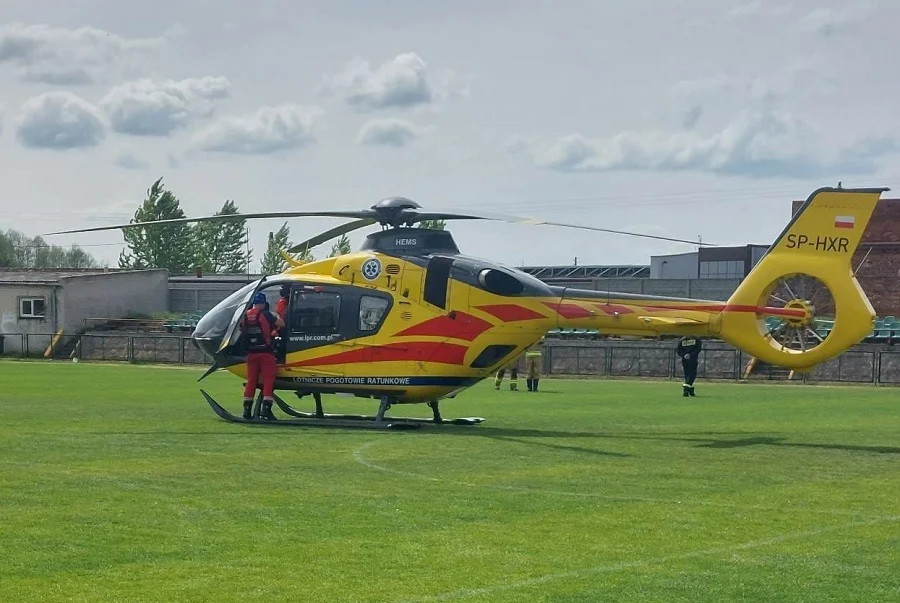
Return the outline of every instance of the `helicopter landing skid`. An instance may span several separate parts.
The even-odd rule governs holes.
[[[385,400],[382,400],[378,415],[342,414],[323,413],[320,393],[313,393],[316,405],[316,413],[300,411],[292,407],[278,396],[274,395],[275,404],[285,413],[291,416],[303,419],[321,420],[343,420],[364,421],[377,423],[381,421],[391,422],[395,425],[399,423],[409,424],[417,426],[424,425],[446,424],[455,425],[476,425],[485,421],[483,417],[465,417],[449,419],[443,418],[440,414],[437,401],[427,403],[432,409],[434,417],[432,419],[412,417],[385,417],[384,414],[391,404]]]
[[[234,415],[220,405],[205,391],[201,389],[202,394],[213,410],[219,417],[229,422],[243,424],[274,426],[299,426],[322,427],[355,428],[390,430],[401,430],[418,429],[420,425],[413,423],[391,420],[376,421],[353,419],[339,417],[308,418],[304,416],[293,419],[281,419],[275,420],[260,418],[259,413],[260,398],[255,402],[252,418],[248,419]]]

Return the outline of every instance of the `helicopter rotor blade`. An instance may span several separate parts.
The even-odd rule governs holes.
[[[292,253],[317,245],[334,237],[378,222],[398,226],[405,224],[413,224],[427,220],[489,220],[523,224],[555,226],[675,242],[701,246],[717,246],[711,243],[597,227],[580,224],[571,224],[545,220],[531,217],[479,212],[441,211],[419,211],[410,207],[398,208],[380,208],[374,205],[373,208],[360,211],[307,211],[269,212],[217,215],[192,218],[181,218],[114,225],[61,231],[47,233],[43,236],[152,227],[158,225],[170,225],[214,221],[239,221],[251,219],[272,218],[321,217],[356,218],[356,220],[324,232],[308,240],[293,246],[288,251]]]
[[[345,223],[329,230],[321,233],[305,241],[296,244],[287,250],[288,253],[296,253],[304,251],[332,239],[353,231],[376,223],[375,218],[365,218]]]
[[[238,214],[229,214],[190,218],[179,218],[163,220],[140,222],[132,222],[125,224],[62,231],[47,233],[42,236],[113,230],[132,228],[140,228],[158,225],[171,225],[210,221],[236,221],[249,219],[272,218],[321,217],[368,218],[373,214],[371,210],[365,211],[325,211],[303,212],[269,212]]]
[[[677,238],[596,227],[585,225],[581,225],[549,221],[537,218],[502,214],[486,213],[434,212],[416,212],[416,221],[431,220],[477,219],[536,225],[545,225],[595,231],[643,238],[647,238],[704,246],[717,246],[714,244]]]

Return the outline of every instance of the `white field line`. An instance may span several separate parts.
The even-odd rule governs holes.
[[[456,590],[428,597],[405,600],[401,603],[425,603],[458,599],[535,586],[562,579],[576,579],[594,574],[615,572],[632,569],[642,569],[654,565],[664,564],[702,556],[727,554],[745,550],[760,548],[788,541],[807,538],[851,528],[898,521],[900,516],[890,516],[868,521],[852,522],[800,532],[796,532],[738,544],[728,545],[690,552],[640,560],[595,566],[558,573],[550,574],[516,582],[500,583],[486,587]]]
[[[372,446],[382,440],[374,440],[361,445],[352,452],[354,460],[367,468],[396,475],[428,481],[457,485],[478,489],[506,491],[536,494],[628,502],[641,502],[659,504],[684,505],[686,507],[701,506],[744,509],[758,511],[770,511],[783,512],[787,509],[782,506],[769,506],[701,500],[677,500],[638,496],[612,495],[593,492],[579,492],[545,489],[539,489],[491,484],[482,484],[446,479],[385,467],[369,460],[364,456],[364,452]],[[813,513],[837,516],[858,516],[857,512],[817,508],[804,508],[802,513]]]

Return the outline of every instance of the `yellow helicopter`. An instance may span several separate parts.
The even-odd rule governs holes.
[[[277,212],[165,220],[49,233],[60,234],[212,220],[312,216],[349,217],[356,219],[301,243],[282,253],[290,265],[282,274],[265,277],[240,289],[213,308],[199,321],[191,339],[213,362],[201,380],[221,367],[246,380],[247,372],[238,323],[254,296],[262,291],[273,307],[283,295],[288,303],[281,337],[275,388],[315,397],[315,412],[300,412],[276,395],[277,406],[291,418],[274,422],[259,418],[259,397],[250,420],[233,415],[200,389],[212,409],[224,420],[243,423],[408,428],[430,423],[478,424],[483,418],[443,419],[438,404],[490,376],[555,328],[591,328],[605,334],[634,336],[695,335],[721,339],[765,362],[803,371],[834,357],[864,339],[874,326],[875,313],[854,275],[850,262],[880,197],[888,188],[843,189],[839,186],[816,189],[726,302],[589,290],[549,285],[522,271],[460,253],[450,231],[414,227],[424,220],[483,219],[567,227],[699,244],[692,241],[509,216],[467,213],[421,211],[421,205],[402,197],[387,198],[363,211]],[[368,235],[359,251],[303,264],[288,255],[351,231],[378,223],[383,230]],[[324,414],[321,394],[346,394],[380,401],[376,416]],[[816,297],[821,292],[830,293],[836,318],[833,328],[823,336],[815,329]],[[391,405],[425,403],[432,408],[433,419],[385,417]],[[768,317],[782,319],[776,332],[766,326]]]

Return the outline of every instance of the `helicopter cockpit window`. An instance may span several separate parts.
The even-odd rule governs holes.
[[[293,293],[290,312],[290,324],[292,332],[305,334],[318,333],[331,333],[338,332],[341,300],[339,295],[335,293],[298,290]]]
[[[359,323],[358,327],[360,331],[372,331],[376,329],[384,315],[389,304],[386,298],[364,295],[360,298]]]
[[[224,336],[238,308],[249,295],[258,285],[259,280],[242,287],[220,302],[204,316],[198,323],[195,330],[194,336],[198,338],[209,339],[225,337]]]

